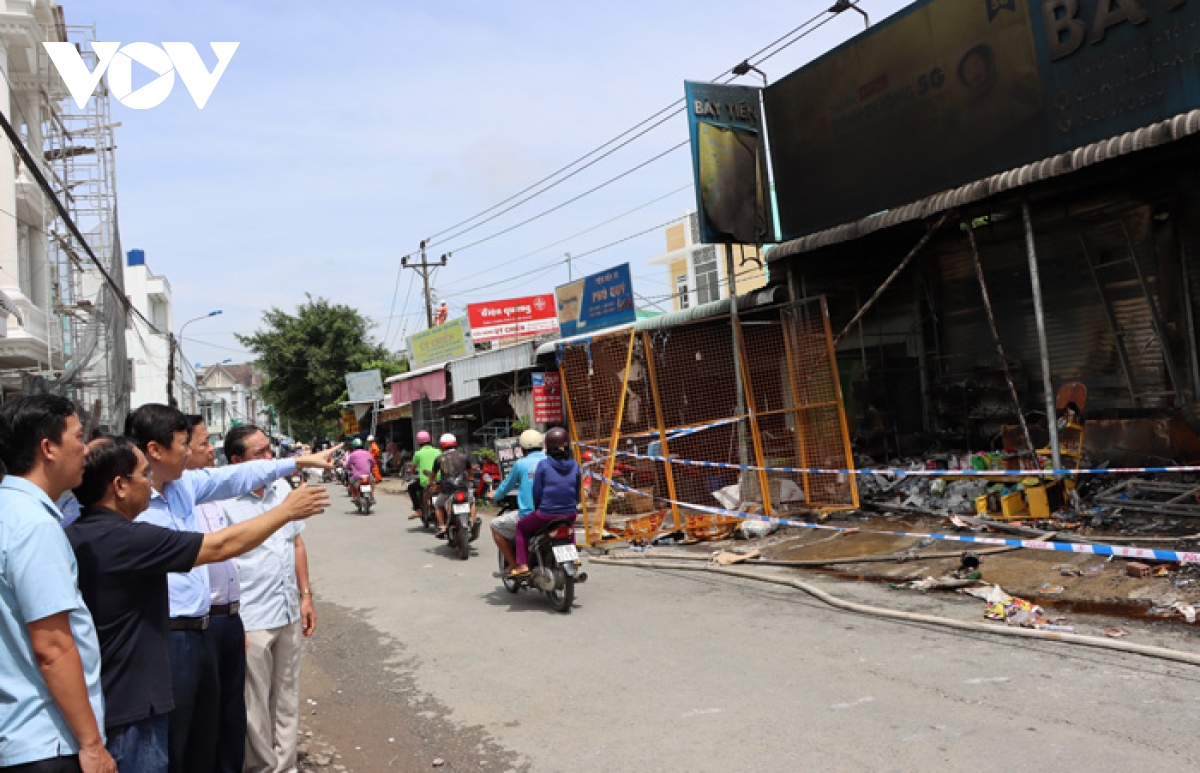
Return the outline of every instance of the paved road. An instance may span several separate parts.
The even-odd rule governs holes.
[[[1200,667],[1053,643],[1025,642],[889,621],[834,610],[794,590],[724,577],[593,564],[571,615],[552,613],[538,595],[509,595],[495,578],[495,549],[485,532],[466,563],[407,519],[406,497],[384,495],[371,517],[356,516],[341,492],[334,492],[334,510],[310,522],[306,535],[318,604],[339,612],[326,616],[315,645],[344,634],[348,610],[377,633],[391,656],[390,675],[367,674],[369,684],[394,680],[413,692],[405,701],[414,723],[438,713],[455,726],[473,728],[481,762],[459,761],[452,768],[496,770],[494,751],[503,750],[504,765],[536,771],[998,770],[1059,768],[1069,770],[1200,768]],[[868,604],[981,620],[981,602],[944,595],[933,597],[807,575],[807,579],[837,595]],[[1117,621],[1139,642],[1198,651],[1194,628]],[[1111,619],[1072,617],[1083,633],[1096,632]],[[346,711],[371,712],[367,701],[342,700]],[[343,761],[355,771],[354,759],[345,748]]]

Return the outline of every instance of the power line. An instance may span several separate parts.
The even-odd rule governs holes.
[[[478,213],[434,234],[429,241],[483,217],[553,180],[553,182],[492,216],[461,230],[441,240],[446,241],[456,238],[545,193],[656,128],[684,109],[679,107],[684,100],[678,99],[603,144],[507,198]],[[822,26],[836,16],[828,10],[822,10],[796,27],[747,57],[746,62],[770,51],[771,52],[755,63],[765,61]],[[565,176],[561,175],[634,132],[634,136]],[[728,68],[711,80],[716,81],[732,73],[733,68]],[[798,34],[822,16],[826,17],[821,23],[799,35]],[[486,239],[458,248],[462,250],[486,240]],[[665,113],[669,113],[666,117],[659,119]]]

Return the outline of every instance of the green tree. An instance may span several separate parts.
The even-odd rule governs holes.
[[[293,423],[293,430],[299,438],[332,433],[346,395],[345,374],[379,368],[385,377],[407,371],[407,363],[392,356],[369,336],[370,322],[355,309],[306,294],[306,300],[293,315],[274,307],[263,313],[263,328],[250,335],[236,335],[239,342],[253,352],[264,376],[263,397],[277,408],[284,426],[289,418]]]

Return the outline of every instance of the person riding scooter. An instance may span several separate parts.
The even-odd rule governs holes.
[[[476,517],[475,504],[472,487],[474,469],[467,455],[457,449],[457,439],[451,432],[441,435],[439,442],[443,453],[436,459],[431,476],[431,482],[435,482],[439,489],[439,493],[435,503],[438,525],[437,538],[444,538],[446,534],[446,508],[452,497],[460,491],[464,491],[471,504],[471,524],[475,525]]]
[[[544,440],[547,457],[539,462],[534,473],[533,490],[534,512],[518,521],[515,542],[517,563],[510,574],[515,578],[529,575],[527,548],[528,540],[543,527],[557,520],[567,520],[573,525],[576,519],[581,487],[581,470],[569,451],[570,438],[565,429],[553,428],[546,433]]]
[[[539,463],[546,458],[543,448],[543,435],[536,430],[530,429],[521,433],[518,441],[525,455],[517,461],[494,494],[493,500],[499,504],[515,487],[517,491],[518,510],[506,512],[492,520],[490,525],[495,543],[506,559],[506,571],[510,571],[517,564],[513,543],[515,539],[518,521],[534,512],[533,493],[534,474]]]
[[[370,453],[363,448],[362,439],[356,438],[352,442],[353,450],[347,456],[345,460],[345,467],[349,477],[348,490],[352,498],[357,498],[360,482],[364,476],[371,481],[374,462]]]
[[[431,473],[436,459],[441,455],[441,451],[432,446],[430,433],[424,430],[417,432],[416,440],[420,447],[413,456],[413,463],[417,472],[417,477],[410,483],[408,488],[410,495],[413,511],[409,519],[419,518],[426,498],[426,491],[429,486]]]

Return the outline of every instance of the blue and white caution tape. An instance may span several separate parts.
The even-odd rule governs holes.
[[[878,468],[859,469],[768,467],[717,462],[691,460],[660,456],[646,455],[625,451],[616,451],[617,455],[631,458],[689,466],[744,471],[764,471],[770,473],[841,475],[879,475],[891,477],[962,477],[967,478],[1001,476],[1012,477],[1053,477],[1075,475],[1143,474],[1150,473],[1200,473],[1200,466],[1138,467],[1059,469],[981,470],[882,469]],[[608,448],[579,443],[579,447],[608,454]]]
[[[784,526],[828,531],[856,533],[1002,546],[1047,551],[1184,563],[1200,563],[1200,552],[1187,552],[1151,549],[1101,544],[1087,544],[934,533],[916,533],[866,529],[828,525],[777,517],[771,517],[676,501],[660,497],[652,497],[657,501],[678,506],[686,509],[745,520],[756,520]],[[613,481],[608,481],[613,488],[644,494],[646,493]],[[598,480],[607,480],[597,475]]]
[[[748,416],[741,416],[708,423],[668,430],[666,436],[668,441],[716,428],[747,420]],[[661,433],[657,430],[650,430],[640,433],[621,434],[622,439],[627,440],[638,438],[657,438]],[[580,447],[609,451],[606,447],[595,446],[580,443]]]

